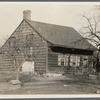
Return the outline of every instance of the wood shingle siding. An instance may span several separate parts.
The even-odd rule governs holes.
[[[39,34],[37,34],[29,24],[24,20],[23,20],[21,24],[19,26],[14,32],[11,36],[2,47],[1,50],[3,52],[5,52],[9,51],[9,42],[11,38],[11,37],[15,37],[16,47],[17,45],[19,49],[20,47],[21,52],[20,50],[20,54],[15,53],[14,55],[15,55],[19,63],[21,63],[24,59],[25,55],[24,57],[23,50],[27,50],[24,52],[27,52],[27,54],[30,54],[30,51],[28,47],[26,47],[26,40],[27,42],[26,38],[29,34],[33,34],[34,36],[32,43],[33,49],[33,53],[32,60],[34,60],[35,64],[35,71],[38,71],[38,73],[40,69],[40,71],[43,70],[43,72],[46,72],[46,54],[47,56],[46,49],[46,45],[47,47],[46,43]],[[3,55],[4,57],[1,56],[3,54],[0,54],[1,59],[3,60],[1,61],[0,62],[0,69],[3,70],[8,70],[6,71],[10,70],[9,71],[11,70],[12,72],[12,68],[14,71],[13,64],[13,59],[8,59],[6,54]],[[10,48],[10,50],[12,50],[15,48]],[[28,60],[27,56],[25,59]]]
[[[15,57],[17,61],[15,64],[20,66],[24,62],[25,65],[25,61],[29,64],[31,60],[34,64],[34,66],[29,65],[34,69],[35,73],[36,72],[39,74],[41,74],[49,72],[60,73],[65,71],[64,67],[66,67],[66,68],[67,72],[72,73],[73,73],[74,69],[72,66],[74,65],[73,63],[69,69],[67,69],[67,68],[70,64],[70,61],[68,61],[69,63],[69,65],[67,65],[63,62],[60,62],[63,64],[59,65],[58,62],[58,55],[60,54],[64,55],[62,54],[68,55],[66,54],[72,55],[70,54],[77,55],[88,55],[88,56],[93,54],[93,52],[96,48],[80,35],[74,28],[66,26],[55,25],[51,24],[34,21],[33,21],[29,19],[23,19],[19,26],[17,28],[1,48],[0,51],[0,71],[15,71],[14,65],[14,61]],[[81,72],[82,70],[83,63],[83,59],[80,59],[80,66],[82,66],[74,70],[77,71]],[[25,69],[26,72],[28,68],[29,67],[23,69]],[[64,57],[66,57],[65,55]],[[89,62],[91,62],[90,60]],[[18,65],[17,63],[18,61]]]
[[[62,66],[58,66],[58,54],[56,53],[50,52],[48,49],[48,72],[55,73],[60,73],[64,71],[61,67]]]

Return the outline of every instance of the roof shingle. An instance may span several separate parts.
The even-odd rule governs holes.
[[[55,45],[65,46],[69,48],[85,49],[90,50],[94,50],[95,48],[95,47],[80,35],[74,28],[65,26],[56,25],[45,23],[34,21],[30,20],[26,20],[36,31],[48,41]]]

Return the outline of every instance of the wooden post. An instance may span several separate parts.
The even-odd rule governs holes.
[[[68,67],[70,67],[70,55],[69,53],[68,60]]]

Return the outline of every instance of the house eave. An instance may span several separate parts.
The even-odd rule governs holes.
[[[71,48],[64,46],[53,45],[48,47],[54,52],[66,54],[71,54],[84,55],[93,55],[94,50],[85,49]]]

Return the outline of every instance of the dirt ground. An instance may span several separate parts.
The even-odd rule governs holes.
[[[19,95],[24,94],[97,94],[97,90],[99,94],[100,88],[100,80],[96,78],[97,79],[91,79],[91,78],[87,76],[88,77],[84,76],[73,76],[75,77],[71,76],[70,77],[68,76],[64,76],[62,77],[55,77],[47,78],[35,77],[29,82],[23,83],[20,89],[16,89],[14,85],[10,85],[12,84],[8,82],[0,82],[0,94],[21,94]]]

